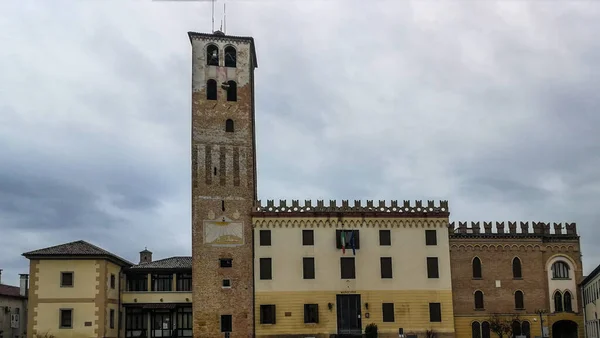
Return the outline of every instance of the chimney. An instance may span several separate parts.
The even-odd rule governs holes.
[[[140,252],[140,259],[139,264],[152,262],[152,252],[146,249]]]
[[[2,271],[4,270],[0,269],[0,284],[2,284],[2,280],[1,275],[2,277]]]
[[[24,297],[27,297],[28,295],[28,290],[29,284],[28,286],[29,278],[29,274],[20,274],[20,295]]]

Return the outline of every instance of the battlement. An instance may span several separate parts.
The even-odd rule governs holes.
[[[470,228],[467,224],[469,222],[458,222],[458,227],[454,221],[449,224],[449,230],[450,234],[456,234],[460,235],[467,234],[471,234],[475,235],[480,234],[497,234],[545,235],[545,236],[552,235],[570,235],[572,236],[577,235],[576,227],[576,223],[564,223],[564,227],[562,223],[554,223],[551,228],[551,223],[537,222],[532,222],[531,228],[529,222],[519,222],[519,226],[517,226],[517,222],[506,222],[508,226],[508,229],[505,228],[505,222],[495,222],[495,227],[492,222],[483,222],[483,232],[480,226],[480,222],[471,222]]]
[[[254,206],[254,216],[266,216],[266,214],[279,214],[284,213],[288,216],[294,216],[310,214],[335,213],[342,213],[357,214],[362,213],[375,214],[379,216],[387,215],[391,216],[424,217],[430,216],[441,217],[449,217],[448,201],[442,200],[436,205],[433,200],[428,200],[427,205],[423,205],[422,201],[418,200],[413,204],[408,200],[404,200],[401,206],[397,200],[391,200],[388,205],[385,200],[379,200],[377,205],[371,200],[367,200],[364,206],[361,200],[355,200],[352,206],[348,200],[342,200],[340,205],[337,200],[329,200],[329,205],[325,205],[325,200],[317,200],[315,205],[309,200],[305,200],[302,206],[299,200],[291,200],[291,203],[285,200],[280,200],[277,206],[274,200],[267,200],[266,205],[262,205],[261,201],[257,200]]]

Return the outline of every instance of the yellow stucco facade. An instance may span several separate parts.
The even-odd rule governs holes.
[[[111,288],[111,276],[119,276],[120,266],[108,260],[102,259],[33,259],[30,263],[30,278],[28,332],[43,334],[47,333],[59,337],[117,337],[117,323],[119,314],[118,301],[119,295],[118,284]],[[61,325],[61,314],[65,310],[70,310],[71,318],[71,325]],[[61,285],[64,272],[72,274],[72,286]]]
[[[359,295],[358,315],[362,332],[371,323],[377,324],[380,337],[392,336],[397,337],[401,327],[405,335],[414,334],[424,335],[426,330],[432,330],[442,336],[454,336],[454,325],[447,225],[447,218],[370,218],[346,216],[342,219],[323,217],[263,217],[254,219],[255,233],[255,324],[257,337],[281,336],[299,334],[326,336],[340,332],[338,296]],[[354,255],[352,247],[347,247],[344,254],[336,244],[339,230],[358,230],[360,246]],[[342,257],[354,258],[355,278],[345,279],[341,274]],[[276,324],[265,324],[261,318],[261,305],[275,305]],[[318,304],[318,323],[305,323],[305,304]],[[311,258],[314,263],[314,279],[304,279],[304,258]],[[261,278],[261,261],[265,258],[271,258],[271,279]],[[430,303],[440,304],[442,321],[430,321]],[[391,258],[391,277],[382,278],[382,257]],[[437,277],[428,277],[428,257],[437,259]],[[391,304],[391,318],[384,322],[383,303]],[[304,231],[312,231],[312,244],[306,245],[303,241]],[[429,246],[426,242],[426,230],[434,233],[435,244]],[[261,242],[261,231],[269,231],[270,245]],[[388,233],[390,245],[382,244],[380,230]]]

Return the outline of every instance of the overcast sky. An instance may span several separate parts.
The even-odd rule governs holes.
[[[599,102],[600,6],[592,1],[419,1],[308,1],[228,0],[227,5],[227,34],[255,37],[259,66],[256,72],[256,89],[259,197],[263,199],[424,199],[448,199],[452,221],[518,221],[577,222],[582,244],[586,275],[600,262],[600,170]],[[190,125],[191,49],[187,31],[211,32],[209,2],[97,1],[0,1],[0,262],[4,282],[18,284],[18,273],[28,273],[28,262],[21,253],[82,238],[135,262],[146,245],[156,258],[191,254],[190,205]],[[216,27],[220,25],[223,0],[217,2]]]

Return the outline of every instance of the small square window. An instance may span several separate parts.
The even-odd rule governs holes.
[[[302,237],[303,245],[306,246],[313,246],[314,244],[314,231],[312,230],[302,230]]]
[[[73,274],[74,276],[73,272],[61,272],[61,287],[73,287],[74,281]]]
[[[222,287],[225,288],[231,288],[231,280],[229,279],[223,279],[222,282]]]
[[[389,230],[379,230],[379,238],[380,246],[390,246],[391,244],[391,231]]]
[[[425,230],[426,238],[426,245],[431,246],[437,245],[437,234],[436,230]]]
[[[220,261],[220,267],[223,268],[231,268],[232,266],[232,259],[228,258],[222,258],[218,261]]]
[[[304,304],[304,323],[318,323],[319,321],[318,308],[318,304]]]
[[[260,323],[263,324],[275,324],[276,322],[276,306],[274,305],[260,305]]]

